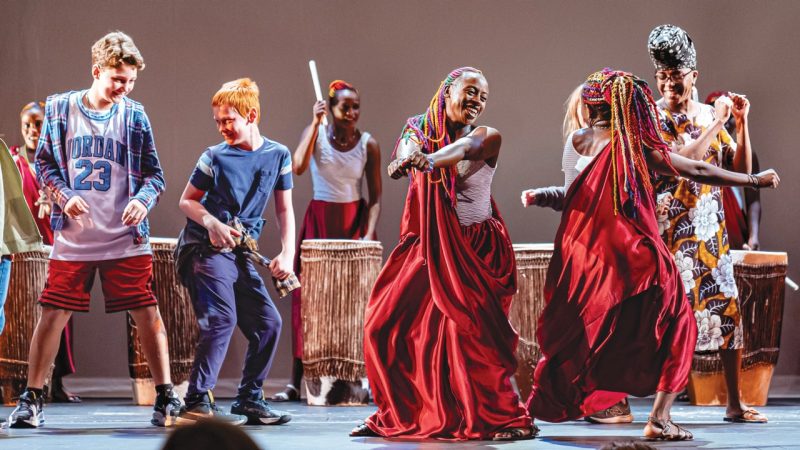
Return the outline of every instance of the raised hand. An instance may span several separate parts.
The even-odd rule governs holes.
[[[729,119],[733,105],[733,101],[729,97],[725,96],[721,96],[717,98],[714,104],[715,114],[716,118],[720,120],[724,123]]]
[[[746,96],[738,94],[730,93],[730,97],[732,101],[732,108],[731,113],[738,124],[748,117],[750,107],[750,103]]]
[[[316,101],[313,107],[313,117],[312,122],[315,126],[321,124],[322,120],[326,113],[326,103],[323,99],[318,101]]]

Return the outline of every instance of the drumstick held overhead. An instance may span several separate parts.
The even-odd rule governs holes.
[[[316,100],[319,101],[323,100],[321,91],[317,69],[316,64],[314,60],[309,60],[309,69],[311,73],[313,86],[315,90]],[[327,127],[327,115],[322,115],[322,124]]]

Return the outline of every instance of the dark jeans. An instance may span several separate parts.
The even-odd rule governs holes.
[[[188,395],[200,394],[214,388],[235,327],[239,327],[249,342],[240,383],[238,397],[245,398],[260,396],[263,382],[269,371],[276,350],[282,324],[281,318],[252,262],[245,257],[232,253],[199,252],[192,257],[183,280],[189,291],[198,321],[200,332],[193,368],[189,382]]]

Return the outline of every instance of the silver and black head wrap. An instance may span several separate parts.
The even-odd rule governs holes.
[[[656,70],[668,70],[688,68],[693,70],[696,69],[696,51],[692,40],[686,32],[679,27],[669,24],[665,24],[657,27],[651,31],[648,40],[648,48],[650,56]]]

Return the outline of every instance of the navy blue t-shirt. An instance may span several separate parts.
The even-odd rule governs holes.
[[[207,192],[200,202],[214,217],[227,224],[234,217],[238,217],[254,239],[258,239],[264,224],[262,216],[274,190],[287,190],[293,188],[291,154],[285,145],[264,138],[263,146],[253,151],[247,151],[229,145],[224,142],[209,148],[202,154],[189,180],[193,187]],[[188,218],[185,236],[189,242],[208,242],[207,229]]]

